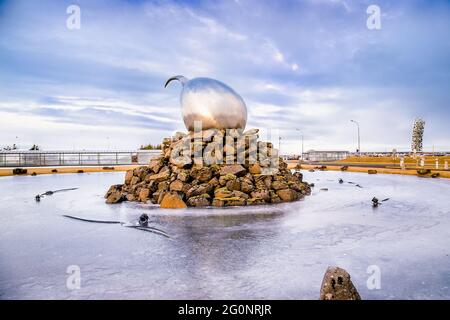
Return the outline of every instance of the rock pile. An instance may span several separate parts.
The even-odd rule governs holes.
[[[172,138],[164,139],[161,155],[151,160],[148,166],[139,167],[126,173],[124,184],[112,185],[105,196],[107,203],[117,203],[123,201],[135,201],[156,203],[165,208],[176,208],[210,206],[223,207],[275,203],[293,201],[302,198],[311,192],[308,183],[302,181],[302,174],[298,172],[292,173],[287,169],[287,165],[278,155],[272,144],[258,141],[258,129],[243,132],[237,129],[231,130],[208,129],[200,132],[178,133]]]

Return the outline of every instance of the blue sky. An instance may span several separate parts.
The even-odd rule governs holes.
[[[414,117],[422,116],[426,121],[424,146],[428,149],[450,150],[450,39],[450,1],[385,1],[315,0],[292,1],[235,0],[217,1],[0,1],[0,146],[15,143],[22,145],[41,144],[45,149],[104,148],[134,149],[143,143],[159,143],[162,138],[178,130],[184,130],[178,101],[180,88],[175,85],[163,89],[164,82],[170,76],[181,74],[189,78],[204,76],[219,79],[234,88],[245,100],[249,111],[248,128],[259,127],[264,135],[270,130],[273,138],[279,134],[282,138],[282,152],[299,153],[299,129],[304,133],[305,149],[339,149],[354,150],[356,143],[356,129],[349,119],[360,121],[362,150],[408,150]],[[78,31],[66,28],[67,6],[77,4],[81,10],[81,27]],[[366,8],[373,3],[381,8],[381,30],[368,30]]]

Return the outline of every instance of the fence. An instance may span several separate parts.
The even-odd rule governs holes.
[[[93,166],[102,165],[104,166],[111,165],[147,164],[150,159],[160,154],[160,150],[148,150],[142,151],[137,151],[0,151],[0,167],[17,167],[22,166],[26,167],[57,166]]]

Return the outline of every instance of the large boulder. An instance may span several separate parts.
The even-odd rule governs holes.
[[[157,190],[160,191],[167,191],[169,188],[169,181],[161,181],[163,182],[159,182],[157,186]]]
[[[210,194],[201,194],[203,195],[194,196],[189,198],[187,202],[188,206],[199,207],[205,206],[209,206],[210,205],[211,197],[208,195]]]
[[[133,175],[133,170],[129,170],[126,172],[125,179],[125,184],[128,184],[126,185],[130,184],[131,180],[132,179],[134,174]]]
[[[170,191],[183,191],[184,185],[184,183],[180,180],[174,180],[174,181],[170,183],[170,188],[169,186]]]
[[[292,175],[297,178],[299,182],[302,182],[303,178],[303,174],[299,172],[296,172]]]
[[[309,188],[306,184],[296,181],[289,181],[288,183],[288,187],[298,192],[303,194],[307,194],[308,193],[310,189]]]
[[[242,206],[246,205],[246,199],[241,198],[237,197],[231,197],[229,198],[214,198],[212,202],[212,205],[216,207],[231,206]]]
[[[209,181],[212,177],[212,169],[209,167],[205,167],[207,166],[199,168],[197,167],[193,167],[190,172],[190,176],[194,179],[198,180],[200,182],[205,182]]]
[[[146,188],[142,188],[140,192],[139,193],[139,201],[144,202],[148,201],[149,200],[150,190],[151,189]]]
[[[288,189],[288,183],[286,181],[280,180],[276,180],[271,183],[271,188],[274,190]]]
[[[261,174],[261,168],[259,164],[257,163],[253,164],[251,164],[248,169],[249,173],[254,174]]]
[[[209,194],[213,192],[213,186],[212,186],[207,183],[203,183],[203,184],[192,186],[186,193],[186,197],[188,198],[204,194]]]
[[[139,177],[135,176],[133,176],[130,181],[130,185],[135,185],[141,181]]]
[[[239,180],[235,179],[236,180],[231,180],[226,183],[226,186],[228,190],[232,191],[236,190],[240,190],[241,189],[241,185]]]
[[[139,181],[143,181],[147,175],[147,174],[151,172],[149,168],[145,166],[141,166],[133,170],[133,174],[141,180]]]
[[[231,197],[233,196],[233,192],[231,191],[226,187],[221,187],[223,188],[217,188],[214,192],[214,197],[217,198],[224,198]]]
[[[225,205],[225,200],[224,200],[220,198],[214,198],[212,202],[212,206],[217,207],[224,207]]]
[[[236,190],[232,192],[232,197],[235,197],[247,200],[248,199],[251,197],[247,194],[243,192]]]
[[[215,188],[218,186],[219,186],[219,179],[218,179],[215,177],[211,179],[208,183],[209,184]]]
[[[165,170],[167,171],[163,171],[157,174],[149,175],[144,179],[148,182],[149,182],[152,180],[154,180],[156,182],[160,182],[166,180],[170,178],[170,170]]]
[[[110,187],[105,196],[106,200],[106,203],[111,204],[117,203],[123,201],[125,197],[124,196],[122,192],[123,185],[117,184],[119,185],[114,185]]]
[[[268,175],[257,175],[259,176],[255,176],[255,187],[258,189],[271,189],[272,180],[272,176]]]
[[[291,189],[283,189],[276,191],[276,193],[281,200],[285,202],[293,201],[298,199],[299,197],[297,192]]]
[[[233,197],[231,198],[225,199],[225,206],[242,206],[246,205],[246,199],[241,198],[237,197]]]
[[[245,177],[241,180],[241,191],[246,193],[250,193],[254,190],[254,186],[251,180]]]
[[[125,198],[126,198],[127,201],[135,201],[137,200],[135,195],[133,194],[127,194]]]
[[[327,269],[323,279],[320,291],[320,300],[362,300],[356,288],[352,282],[349,273],[345,270],[341,268],[333,266]]]
[[[152,173],[158,173],[160,169],[164,166],[164,159],[161,157],[156,157],[158,158],[151,159],[151,160],[148,167],[149,167],[150,170],[154,172]]]
[[[219,180],[219,184],[222,186],[224,186],[230,181],[235,180],[237,179],[236,175],[232,174],[228,174],[220,176]]]
[[[189,181],[190,177],[190,175],[189,170],[183,169],[178,171],[177,179],[183,182],[185,182]]]
[[[255,205],[266,204],[266,203],[263,199],[255,198],[250,198],[246,200],[246,205]]]
[[[270,202],[273,203],[279,203],[283,201],[281,199],[274,190],[270,190]]]
[[[220,175],[223,175],[232,174],[236,176],[238,176],[242,175],[246,173],[246,170],[242,165],[238,164],[233,164],[235,165],[227,165],[223,166],[220,170]]]
[[[166,192],[160,204],[161,209],[162,208],[187,208],[186,204],[177,193],[171,192]]]
[[[254,198],[260,199],[266,201],[264,202],[269,202],[270,200],[270,195],[269,190],[265,189],[256,189],[256,190],[251,192],[251,197]]]

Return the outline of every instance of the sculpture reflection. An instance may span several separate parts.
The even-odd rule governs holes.
[[[247,121],[247,110],[244,100],[234,90],[225,84],[214,79],[200,77],[189,80],[183,76],[176,76],[167,80],[165,87],[173,80],[179,80],[183,87],[180,98],[183,118],[186,128],[190,131],[194,131],[194,121],[202,121],[202,130],[211,128],[222,129],[244,129]]]

